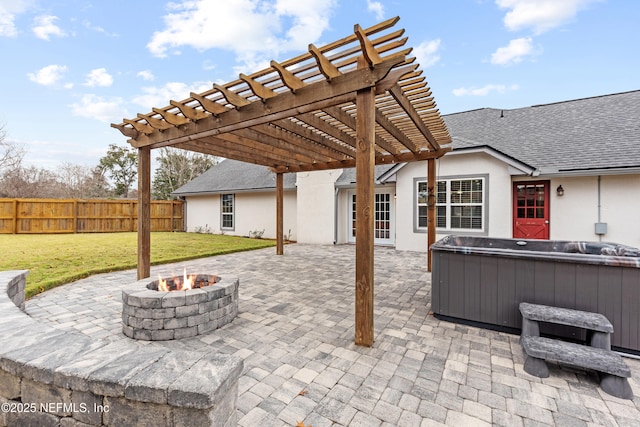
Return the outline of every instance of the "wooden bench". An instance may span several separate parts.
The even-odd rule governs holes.
[[[599,376],[601,388],[607,393],[620,398],[633,399],[633,393],[627,379],[631,376],[631,372],[621,356],[611,351],[610,346],[610,335],[613,331],[613,327],[607,318],[601,314],[569,309],[526,303],[520,303],[520,310],[523,317],[523,324],[521,341],[525,354],[524,371],[538,377],[545,378],[550,375],[546,361],[568,365],[575,367],[597,371]],[[539,322],[545,322],[578,327],[588,330],[587,338],[588,346],[539,336]]]

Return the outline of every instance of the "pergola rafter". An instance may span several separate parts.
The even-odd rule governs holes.
[[[276,174],[277,192],[277,253],[282,254],[282,173],[355,167],[357,200],[356,307],[356,343],[369,346],[373,341],[373,179],[373,165],[426,160],[432,169],[434,160],[448,152],[451,139],[424,78],[413,57],[403,30],[392,30],[399,18],[394,18],[365,29],[356,24],[353,34],[324,46],[309,45],[309,52],[282,62],[271,61],[270,67],[252,74],[240,74],[239,79],[225,84],[216,84],[209,90],[180,101],[171,100],[168,105],[114,125],[139,152],[141,163],[140,174],[149,174],[150,149],[169,146],[267,166]],[[148,214],[140,211],[138,277],[147,277],[150,271]],[[150,196],[149,176],[139,178],[140,207],[147,210]],[[435,234],[435,210],[429,207],[429,245]]]

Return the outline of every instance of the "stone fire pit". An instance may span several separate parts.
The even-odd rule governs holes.
[[[122,312],[123,332],[126,336],[135,339],[153,341],[171,340],[192,337],[212,331],[232,321],[238,313],[238,295],[239,279],[228,279],[221,277],[200,274],[195,276],[196,286],[203,283],[213,283],[208,286],[193,289],[173,291],[158,291],[158,280],[143,279],[122,289],[123,308]],[[165,279],[170,282],[174,279]]]

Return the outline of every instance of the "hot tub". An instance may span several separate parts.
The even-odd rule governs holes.
[[[518,308],[520,301],[597,312],[606,316],[613,324],[612,346],[618,350],[640,354],[640,249],[613,243],[506,239],[460,236],[449,236],[432,245],[432,310],[437,317],[445,320],[466,322],[516,333],[521,329],[521,318]],[[556,326],[541,330],[549,334],[584,340],[584,331]]]

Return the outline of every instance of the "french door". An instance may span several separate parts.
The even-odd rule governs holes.
[[[392,245],[395,243],[394,210],[394,193],[387,191],[376,191],[374,195],[375,206],[374,223],[374,244],[387,245]],[[352,243],[356,241],[356,197],[355,192],[349,192],[349,202],[348,241]]]

